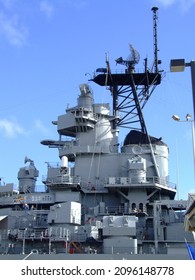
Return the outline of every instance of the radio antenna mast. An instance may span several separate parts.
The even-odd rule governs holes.
[[[158,64],[162,63],[158,60],[158,46],[157,41],[158,43],[157,36],[157,26],[158,14],[157,16],[158,7],[154,7],[151,9],[153,12],[153,28],[154,44],[154,72],[157,73],[158,73]]]

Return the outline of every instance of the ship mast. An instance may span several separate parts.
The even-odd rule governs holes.
[[[162,61],[158,60],[158,46],[157,29],[157,25],[158,17],[157,13],[158,9],[157,7],[153,7],[151,10],[153,11],[153,29],[154,45],[154,72],[157,73],[158,73],[158,64],[162,63],[160,62]]]
[[[158,69],[158,64],[161,62],[158,60],[157,31],[157,12],[158,8],[154,7],[152,8],[153,14],[154,46],[154,69],[148,69],[148,63],[146,58],[144,61],[144,71],[137,73],[135,70],[135,65],[139,63],[140,56],[137,50],[130,44],[130,55],[125,59],[119,57],[115,62],[126,67],[124,71],[119,73],[113,73],[111,71],[108,59],[106,59],[106,68],[97,68],[95,77],[91,80],[101,86],[106,86],[111,92],[113,100],[113,130],[117,131],[119,126],[135,130],[140,131],[140,143],[146,143],[150,145],[152,156],[157,176],[159,177],[158,169],[153,152],[150,136],[148,134],[143,114],[143,109],[157,85],[161,84],[161,75]]]
[[[111,72],[111,71],[108,59],[106,59],[106,68],[98,68],[92,81],[102,86],[106,86],[111,92],[113,100],[113,114],[115,118],[113,121],[113,129],[117,129],[119,127],[124,127],[141,131],[143,134],[147,135],[147,131],[142,111],[150,97],[157,85],[159,85],[161,81],[161,75],[158,69],[158,65],[160,62],[157,56],[158,51],[157,40],[157,12],[158,8],[154,7],[152,10],[154,14],[154,19],[153,17],[154,25],[153,27],[154,31],[154,70],[148,68],[148,63],[146,58],[144,61],[144,71],[137,73],[135,70],[135,66],[139,61],[140,57],[138,51],[131,45],[129,46],[130,52],[129,56],[125,60],[121,57],[117,58],[115,63],[125,66],[125,70],[120,73],[115,73]]]

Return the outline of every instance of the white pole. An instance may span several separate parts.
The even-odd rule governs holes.
[[[191,120],[192,135],[192,139],[193,153],[194,168],[194,180],[195,178],[195,137],[194,124],[194,120]]]
[[[23,243],[22,250],[22,254],[25,254],[25,243],[26,231],[26,227],[23,231]]]
[[[193,144],[192,142],[193,148],[193,152],[194,168],[194,179],[195,177],[195,144],[194,139],[195,141],[194,132],[194,128],[195,122],[194,124],[195,114],[195,61],[192,61],[186,65],[191,67],[191,76],[192,90],[193,104],[194,114],[192,122],[191,120],[192,124],[192,138]]]
[[[178,141],[176,138],[176,168],[177,182],[177,195],[178,201],[180,199],[179,186],[179,163],[178,148]]]

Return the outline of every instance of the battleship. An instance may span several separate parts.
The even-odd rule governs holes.
[[[80,93],[77,99],[77,104],[73,107],[67,108],[64,114],[58,116],[52,123],[56,128],[58,136],[57,140],[42,140],[41,144],[49,148],[58,149],[58,163],[54,164],[47,162],[47,175],[42,177],[43,188],[38,190],[36,184],[39,172],[33,159],[25,157],[23,166],[18,170],[18,187],[11,183],[0,184],[0,259],[130,259],[189,259],[184,240],[193,241],[193,236],[190,230],[184,227],[185,213],[187,206],[187,200],[176,200],[177,186],[169,181],[169,169],[168,165],[169,149],[167,144],[158,136],[151,136],[148,132],[143,113],[144,109],[156,87],[160,85],[162,77],[162,71],[158,69],[161,62],[158,58],[157,31],[158,7],[152,7],[154,60],[153,65],[150,69],[145,58],[143,72],[136,72],[136,66],[140,59],[139,53],[133,46],[129,44],[129,55],[125,60],[121,57],[116,59],[117,66],[121,67],[120,71],[112,72],[108,57],[104,67],[97,68],[87,83],[79,84]],[[95,103],[95,97],[91,86],[92,82],[111,93],[112,104],[106,103]],[[119,142],[120,130],[125,131],[125,136],[121,146]]]

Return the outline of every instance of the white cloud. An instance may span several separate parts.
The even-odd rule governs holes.
[[[51,18],[53,16],[54,8],[48,1],[42,1],[40,4],[40,11],[44,13],[45,14],[47,18]]]
[[[44,124],[40,121],[42,120],[38,120],[38,119],[34,121],[35,127],[35,128],[43,134],[45,135],[49,133],[49,132],[46,126],[44,126]]]
[[[0,34],[2,34],[7,40],[11,45],[18,46],[18,47],[23,46],[26,42],[26,41],[28,34],[27,29],[19,24],[19,18],[17,14],[15,14],[9,17],[5,13],[1,12],[0,15]]]
[[[11,121],[7,119],[0,119],[0,130],[5,136],[9,138],[13,138],[17,136],[17,135],[21,135],[25,134],[25,132],[23,128],[15,121]]]
[[[186,11],[188,10],[195,4],[195,0],[158,0],[159,3],[166,7],[168,7],[174,4],[180,5],[179,6],[183,9],[181,10]]]
[[[169,6],[170,6],[176,2],[178,0],[158,0],[158,2],[159,2],[163,5],[168,7]]]
[[[28,137],[33,135],[38,133],[37,132],[37,131],[43,135],[48,135],[49,133],[49,131],[47,127],[45,126],[44,125],[41,120],[37,119],[34,122],[34,129],[33,126],[31,130],[27,130],[22,127],[15,119],[9,119],[3,118],[5,119],[0,119],[0,134],[1,136],[5,136],[9,138],[14,138],[21,135],[24,136]]]

